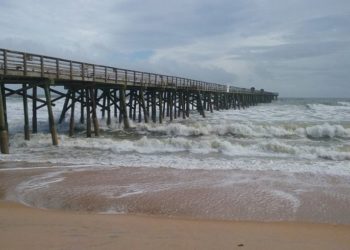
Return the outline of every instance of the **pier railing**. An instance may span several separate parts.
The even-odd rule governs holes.
[[[258,93],[261,91],[252,91],[252,89],[240,88],[222,84],[212,83],[179,77],[138,71],[131,70],[82,62],[35,54],[15,51],[4,49],[0,49],[0,75],[22,77],[30,77],[47,78],[62,81],[70,81],[91,82],[103,84],[122,84],[136,86],[173,88],[178,89],[186,89],[204,91],[239,93],[250,94]],[[264,92],[265,95],[279,95],[276,93],[268,92]]]

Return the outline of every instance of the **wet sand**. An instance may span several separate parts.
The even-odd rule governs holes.
[[[87,212],[139,214],[171,217],[224,220],[263,221],[282,221],[341,224],[350,224],[350,176],[334,176],[306,173],[285,173],[277,171],[207,170],[185,170],[165,168],[107,167],[87,167],[51,166],[28,164],[22,164],[18,166],[0,165],[0,194],[7,200],[20,202],[33,207]]]
[[[101,215],[93,213],[60,211],[54,210],[43,210],[27,207],[13,203],[0,201],[0,235],[1,249],[11,250],[22,249],[33,250],[62,249],[83,250],[92,249],[104,250],[111,249],[238,249],[301,249],[316,250],[328,249],[347,250],[350,246],[350,226],[292,223],[265,223],[243,222],[232,222],[201,220],[169,219],[149,216],[107,215]]]
[[[350,221],[349,177],[309,174],[254,171],[220,170],[216,171],[198,170],[184,170],[164,168],[107,167],[96,167],[58,166],[47,164],[16,163],[0,162],[0,249],[26,249],[30,250],[53,249],[212,249],[350,249]],[[18,202],[30,205],[30,207],[18,204]]]

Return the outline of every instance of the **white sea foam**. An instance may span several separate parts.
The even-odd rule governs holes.
[[[61,175],[65,172],[61,170],[59,170],[59,171],[47,173],[32,177],[32,178],[21,183],[17,185],[12,195],[16,196],[14,199],[20,202],[29,206],[32,205],[27,202],[28,201],[30,194],[37,192],[39,190],[48,188],[52,184],[60,182],[64,180],[64,177]],[[13,199],[13,197],[9,197],[7,198]]]
[[[63,172],[61,171],[57,171],[59,172],[52,172],[48,173],[38,176],[36,176],[31,179],[20,184],[16,187],[16,190],[20,192],[20,193],[29,191],[33,191],[39,189],[46,188],[50,185],[54,183],[60,182],[64,180],[64,177],[61,176]]]
[[[350,107],[350,102],[337,102],[339,105],[344,106]]]
[[[184,125],[185,124],[173,123],[175,124],[158,125],[160,126],[150,125],[143,125],[137,128],[141,132],[147,131],[148,132],[171,136],[197,136],[214,135],[225,136],[229,135],[239,137],[261,138],[286,137],[300,137],[323,138],[331,138],[335,137],[344,138],[350,138],[350,128],[344,128],[342,125],[325,123],[320,125],[306,126],[303,124],[297,124],[293,126],[289,124],[262,124],[242,123],[210,125],[206,124],[199,124],[199,123]]]
[[[279,190],[272,190],[271,192],[273,195],[283,199],[289,202],[290,204],[290,206],[293,210],[293,214],[295,214],[299,208],[301,204],[301,203],[297,195],[294,195],[294,194]]]
[[[347,129],[340,125],[331,125],[327,123],[324,123],[326,124],[312,126],[305,129],[307,136],[309,136],[315,138],[330,138],[337,137],[346,138],[350,138],[350,129]]]

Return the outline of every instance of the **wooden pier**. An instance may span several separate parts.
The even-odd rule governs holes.
[[[0,49],[0,139],[1,153],[9,154],[9,142],[7,117],[6,98],[16,94],[23,98],[24,128],[24,140],[30,140],[30,123],[28,109],[32,108],[31,133],[37,133],[37,111],[42,108],[47,108],[49,126],[53,145],[58,145],[56,126],[52,108],[58,100],[64,99],[64,104],[58,122],[63,122],[68,110],[70,114],[69,125],[69,135],[73,137],[77,120],[75,116],[75,110],[80,109],[79,123],[86,124],[86,137],[99,136],[98,116],[106,118],[107,125],[111,124],[113,115],[127,130],[130,126],[129,121],[162,123],[166,119],[171,121],[178,118],[185,119],[190,116],[190,110],[197,110],[204,118],[206,113],[226,109],[239,109],[262,103],[268,103],[278,98],[278,93],[269,92],[262,90],[239,88],[227,85],[199,81],[185,78],[124,69],[75,61],[29,53]],[[45,98],[38,96],[38,89],[42,89],[45,94]],[[30,99],[32,106],[27,105]]]

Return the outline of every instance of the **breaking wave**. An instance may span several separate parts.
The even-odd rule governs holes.
[[[339,125],[331,125],[327,123],[324,123],[326,124],[312,126],[305,128],[305,134],[310,137],[315,138],[332,138],[336,137],[341,138],[350,138],[350,129],[344,128],[343,126]]]
[[[105,155],[117,159],[122,154],[131,154],[152,155],[180,153],[187,153],[193,156],[198,155],[198,157],[214,155],[223,155],[229,159],[239,157],[264,157],[277,158],[294,157],[298,159],[322,159],[338,161],[345,161],[350,160],[350,151],[335,147],[327,147],[316,145],[302,145],[282,142],[277,139],[258,140],[248,143],[243,140],[232,140],[214,135],[206,136],[200,139],[188,137],[174,137],[154,138],[146,136],[136,140],[115,140],[107,138],[95,138],[91,139],[83,138],[76,138],[72,139],[65,136],[61,136],[61,140],[60,151],[55,150],[55,147],[50,146],[50,136],[39,133],[32,141],[23,143],[18,143],[16,148],[26,148],[25,151],[35,159],[35,153],[41,149],[36,146],[46,144],[47,157],[54,158],[53,153],[58,154],[58,157],[70,157],[69,152],[77,152],[71,155],[72,159],[66,159],[69,163],[73,163],[78,159],[84,162],[83,157],[89,156],[93,161],[89,163],[99,163],[100,159]],[[18,138],[14,141],[21,141],[23,138]],[[80,155],[80,152],[86,153]]]
[[[240,123],[220,125],[202,125],[197,123],[189,125],[179,124],[169,124],[161,126],[143,125],[137,129],[142,132],[146,132],[170,136],[205,136],[212,135],[225,136],[229,135],[237,137],[260,138],[271,138],[275,137],[280,138],[307,137],[316,139],[339,138],[345,139],[350,138],[350,128],[345,128],[341,125],[325,123],[321,125],[308,126],[304,127],[299,125],[275,125],[267,124],[261,125],[249,123]]]
[[[343,161],[350,160],[350,152],[342,152],[337,148],[316,147],[314,146],[296,146],[290,145],[280,142],[276,140],[273,140],[270,142],[259,145],[263,150],[278,153],[297,156],[299,158],[314,159],[318,158],[322,159],[338,161]]]
[[[350,107],[350,102],[336,102],[341,106],[345,106]]]

